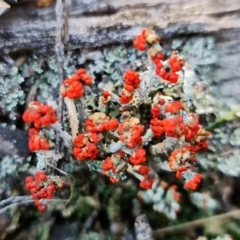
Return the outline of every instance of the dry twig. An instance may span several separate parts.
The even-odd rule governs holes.
[[[240,210],[235,210],[225,213],[221,214],[206,218],[204,218],[196,220],[182,224],[177,225],[169,227],[163,228],[153,231],[153,236],[156,237],[162,236],[165,235],[171,235],[176,234],[176,233],[181,231],[185,231],[190,228],[200,226],[205,224],[211,222],[218,220],[222,220],[228,218],[236,216],[240,217]]]
[[[62,21],[63,13],[63,4],[62,0],[57,0],[56,5],[55,11],[56,13],[56,36],[55,51],[57,59],[58,67],[59,88],[61,86],[64,79],[63,65],[64,59],[64,42],[66,45],[68,38],[68,20],[70,12],[71,0],[66,0],[65,11],[66,11],[65,16],[64,22]],[[61,137],[59,133],[56,133],[55,157],[54,160],[53,165],[56,165],[56,163],[63,155],[63,150],[62,141]],[[62,124],[63,120],[63,99],[60,93],[59,97],[58,108],[58,115],[59,123]],[[64,31],[62,32],[63,27]]]
[[[15,206],[24,205],[31,203],[35,202],[34,201],[31,196],[20,196],[16,197],[11,197],[0,201],[0,214],[4,213],[7,210]]]
[[[62,0],[57,0],[56,5],[55,11],[56,13],[56,38],[55,51],[57,59],[58,66],[58,70],[59,86],[62,84],[64,76],[63,71],[64,51],[64,46],[62,42],[62,28],[63,22],[62,24],[63,5]],[[56,165],[56,162],[63,156],[62,152],[62,142],[61,137],[58,132],[56,134],[55,155],[54,159],[53,160],[53,165]],[[58,112],[58,119],[60,123],[61,125],[63,121],[63,99],[61,95],[59,93]]]

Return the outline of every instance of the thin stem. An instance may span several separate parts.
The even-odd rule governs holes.
[[[227,113],[222,117],[214,122],[208,126],[207,125],[206,130],[212,130],[214,129],[220,124],[233,119],[236,113],[240,111],[240,106],[237,107],[237,108]]]
[[[11,197],[7,199],[0,201],[0,215],[4,213],[6,211],[14,207],[19,207],[17,206],[23,205],[32,204],[34,201],[31,196],[19,196],[15,197]],[[66,205],[70,200],[71,198],[67,199],[46,199],[47,202],[66,202]]]
[[[71,180],[70,175],[65,172],[62,170],[49,163],[46,164],[59,172],[64,175],[68,177],[70,185],[70,195],[68,199],[67,198],[65,206],[66,205],[71,201],[71,200],[73,196],[74,186],[74,184]]]
[[[60,169],[49,163],[47,163],[47,165],[53,168],[62,174],[66,176],[68,176],[68,174]]]
[[[33,200],[32,197],[28,196],[18,196],[16,197],[11,197],[0,201],[0,208],[2,208],[10,204],[20,203],[21,202]]]
[[[170,234],[176,234],[176,232],[183,231],[189,228],[190,228],[203,225],[204,224],[211,222],[213,222],[216,220],[224,219],[235,216],[239,216],[240,214],[240,210],[236,210],[222,214],[216,215],[211,217],[199,219],[200,220],[196,220],[182,224],[177,225],[169,227],[163,228],[153,231],[153,236],[155,237]]]

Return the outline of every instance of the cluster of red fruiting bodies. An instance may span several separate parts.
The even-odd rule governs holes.
[[[140,78],[140,74],[132,70],[129,70],[125,72],[123,79],[124,83],[123,88],[121,94],[119,98],[119,102],[122,104],[127,104],[133,99],[134,93],[134,92],[138,87],[141,81]],[[111,93],[107,91],[103,91],[101,98],[100,96],[100,101],[103,105],[107,105],[107,104],[111,99]]]
[[[144,189],[150,189],[152,186],[153,180],[148,178],[148,173],[150,172],[150,168],[147,166],[143,165],[141,165],[146,163],[146,152],[143,148],[138,148],[130,157],[124,152],[123,151],[119,151],[106,158],[103,163],[102,168],[102,173],[109,177],[111,182],[115,183],[119,181],[120,179],[120,173],[125,170],[129,167],[128,165],[129,163],[133,165],[133,167],[134,171],[138,172],[142,176],[140,180],[140,187]]]
[[[153,30],[145,29],[135,38],[133,44],[138,50],[143,51],[147,49],[148,53],[152,60],[155,66],[155,73],[164,80],[169,82],[170,83],[177,83],[179,79],[179,74],[177,74],[182,68],[183,67],[185,63],[185,59],[181,56],[179,56],[178,51],[173,51],[172,54],[168,60],[164,61],[165,56],[159,43],[161,39]],[[166,70],[170,67],[170,71]]]
[[[110,133],[114,132],[116,136],[118,136],[119,140],[125,144],[128,148],[133,149],[137,148],[130,156],[122,151],[119,151],[106,158],[103,162],[102,169],[102,173],[110,177],[111,182],[118,182],[120,179],[118,175],[123,169],[127,168],[128,163],[138,167],[137,171],[145,177],[144,181],[140,181],[140,186],[143,187],[148,183],[148,187],[150,186],[147,180],[147,174],[150,169],[146,166],[142,166],[146,161],[146,151],[140,147],[142,144],[142,135],[144,131],[144,126],[140,125],[138,118],[133,118],[127,119],[121,123],[116,119],[111,119],[105,114],[101,112],[96,112],[88,117],[85,122],[85,134],[80,133],[74,140],[74,144],[73,153],[74,157],[79,160],[96,159],[99,153],[99,149],[97,145],[102,139],[103,134]]]
[[[55,182],[44,173],[46,172],[40,171],[33,176],[28,176],[25,180],[25,188],[30,192],[35,204],[39,211],[45,211],[47,208],[47,206],[44,202],[45,199],[52,199],[56,190],[56,188],[61,188],[63,185],[63,181],[59,181],[58,183]]]
[[[116,130],[116,134],[121,142],[127,147],[133,151],[130,156],[124,152],[120,151],[108,157],[104,160],[102,171],[105,175],[109,176],[112,182],[117,182],[120,180],[118,174],[123,170],[128,168],[129,164],[133,166],[136,171],[142,175],[140,183],[140,187],[147,189],[151,188],[153,181],[147,177],[150,170],[149,166],[144,166],[147,160],[146,157],[146,151],[142,147],[142,137],[145,129],[143,125],[141,125],[138,118],[131,117],[131,118],[125,120],[119,124]]]
[[[111,182],[118,182],[121,178],[121,174],[130,168],[140,176],[140,187],[147,189],[151,188],[154,180],[149,177],[150,168],[145,165],[147,161],[146,157],[147,153],[143,145],[143,137],[146,132],[144,126],[140,124],[140,119],[129,115],[121,120],[111,118],[104,113],[100,112],[96,112],[87,118],[84,124],[84,128],[83,133],[79,133],[73,141],[73,156],[78,160],[94,160],[98,158],[100,151],[100,145],[102,140],[106,143],[110,144],[114,142],[106,138],[112,137],[118,140],[127,151],[123,149],[119,149],[114,152],[109,154],[103,161],[102,166],[102,173],[110,178]],[[195,167],[193,163],[197,161],[196,156],[196,152],[207,147],[207,138],[210,134],[200,126],[197,114],[186,112],[183,105],[180,101],[167,102],[164,98],[160,96],[158,102],[153,105],[151,109],[151,113],[150,128],[155,138],[160,138],[165,137],[181,139],[181,142],[185,141],[185,145],[183,145],[171,153],[168,160],[170,168],[176,172],[176,178],[185,178],[185,188],[195,190],[198,186],[202,178],[201,174],[191,172],[192,178],[188,179],[189,174],[186,173]],[[137,49],[142,51],[147,49],[150,57],[155,66],[155,73],[164,80],[175,85],[179,80],[179,76],[178,72],[181,71],[185,61],[183,57],[179,56],[178,52],[174,51],[168,60],[164,61],[164,55],[159,44],[160,39],[153,30],[143,30],[141,34],[134,39],[134,45]],[[35,127],[29,129],[29,147],[30,151],[46,150],[50,148],[49,141],[40,134],[40,128],[49,126],[57,121],[56,111],[50,106],[48,106],[36,101],[31,103],[23,115],[23,120]],[[26,178],[26,187],[31,193],[36,205],[41,212],[47,208],[39,199],[48,199],[52,197],[55,190],[55,186],[53,182],[49,182],[47,177],[42,171],[33,177]],[[72,99],[81,98],[84,94],[84,85],[90,85],[92,82],[92,77],[86,73],[85,69],[79,69],[74,75],[65,79],[60,89],[61,96]],[[124,82],[123,89],[119,98],[119,103],[126,106],[131,103],[135,92],[141,83],[140,74],[132,70],[127,70],[123,78]],[[107,105],[111,98],[111,92],[107,91],[103,91],[100,101],[103,105]],[[184,112],[187,117],[183,117],[182,112]]]
[[[29,103],[28,108],[24,113],[22,117],[25,122],[31,124],[33,124],[35,128],[47,127],[56,122],[58,118],[57,117],[55,109],[53,107],[46,105],[45,105],[38,101],[34,101]]]
[[[150,122],[150,126],[155,137],[159,137],[163,136],[177,138],[184,138],[186,144],[179,149],[172,152],[169,157],[169,165],[172,170],[176,172],[176,176],[179,178],[186,175],[185,173],[194,167],[192,163],[198,161],[195,155],[197,151],[209,147],[206,140],[210,133],[201,128],[197,114],[189,113],[187,117],[184,119],[180,112],[184,110],[180,101],[170,102],[166,102],[165,99],[160,97],[158,103],[151,108],[151,112],[152,118]],[[138,50],[142,51],[147,50],[150,57],[155,66],[155,73],[164,80],[174,84],[179,81],[179,76],[178,72],[181,71],[185,63],[185,59],[179,55],[178,51],[173,51],[171,56],[166,60],[164,62],[164,55],[161,47],[159,43],[162,39],[152,30],[144,29],[134,40],[133,44]],[[185,188],[195,190],[200,182],[202,178],[201,174],[195,173],[193,178],[187,179],[186,177]]]
[[[29,150],[31,151],[48,150],[50,147],[48,140],[41,134],[40,133],[40,128],[43,127],[47,127],[56,122],[58,119],[56,112],[54,108],[48,105],[45,105],[38,101],[34,101],[29,103],[28,108],[24,113],[22,117],[25,123],[31,124],[35,127],[29,129],[29,144],[28,142]]]
[[[186,189],[195,190],[197,189],[202,180],[202,175],[198,173],[195,173],[193,177],[187,181],[185,182],[184,186]]]
[[[119,100],[122,104],[126,104],[130,102],[132,100],[134,91],[139,85],[141,81],[140,82],[140,78],[139,73],[136,72],[132,70],[127,70],[124,76],[124,84],[122,92],[120,97]]]
[[[118,124],[118,120],[116,119],[111,119],[103,113],[98,112],[93,114],[85,121],[85,128],[86,134],[78,134],[76,138],[74,139],[74,143],[73,154],[76,159],[81,160],[92,159],[96,159],[97,156],[99,152],[98,148],[96,147],[96,143],[97,143],[102,139],[101,134],[104,132],[111,131],[115,130]]]
[[[42,135],[40,133],[40,129],[36,128],[30,128],[28,133],[29,137],[29,139],[28,146],[30,151],[33,152],[41,150],[46,150],[50,149],[50,145],[48,140]]]
[[[34,101],[29,104],[27,109],[24,113],[22,117],[25,122],[34,126],[34,127],[30,128],[28,133],[29,135],[29,139],[28,146],[30,151],[33,152],[43,150],[48,150],[50,147],[49,141],[40,133],[40,128],[44,127],[48,127],[54,123],[58,120],[56,112],[54,108],[48,105],[45,105],[38,101]],[[56,184],[48,178],[44,172],[40,171],[33,176],[28,176],[25,181],[26,190],[30,191],[32,197],[35,203],[35,205],[39,211],[44,211],[47,209],[47,205],[42,201],[45,199],[52,199],[56,188]]]
[[[87,74],[85,69],[79,69],[75,74],[65,79],[61,87],[60,88],[60,93],[61,93],[63,97],[76,98],[82,97],[84,94],[84,85],[91,85],[92,83],[92,78],[91,76]]]
[[[167,102],[162,98],[159,92],[159,102],[152,107],[151,112],[152,118],[150,122],[150,126],[152,130],[155,137],[159,137],[163,136],[182,139],[187,143],[179,149],[173,151],[170,155],[168,160],[169,162],[169,167],[174,171],[176,171],[176,177],[181,178],[186,171],[193,168],[193,163],[197,161],[196,152],[202,149],[206,149],[208,146],[207,141],[206,141],[210,133],[203,129],[199,124],[198,115],[193,113],[188,113],[188,115],[183,118],[180,113],[183,109],[182,103],[178,101],[172,102]],[[196,189],[201,180],[200,174],[196,174],[195,178],[190,180],[186,179],[185,187],[192,190]],[[166,116],[166,114],[171,114],[170,116],[163,119],[161,119],[162,116]]]

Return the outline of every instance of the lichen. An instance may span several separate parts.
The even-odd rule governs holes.
[[[7,115],[12,122],[14,122],[19,119],[18,118],[17,106],[22,105],[24,104],[25,100],[25,96],[24,92],[21,87],[21,85],[24,81],[24,79],[21,75],[18,68],[9,64],[4,63],[0,62],[0,109],[3,115]]]

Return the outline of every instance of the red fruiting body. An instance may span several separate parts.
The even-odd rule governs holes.
[[[88,137],[90,141],[94,143],[98,143],[101,139],[99,135],[95,133],[88,133]]]
[[[144,149],[140,148],[139,148],[130,156],[129,161],[131,163],[134,165],[140,165],[146,162],[146,151]]]
[[[25,122],[33,124],[35,128],[39,128],[45,126],[45,127],[50,125],[56,122],[58,118],[57,117],[56,111],[51,106],[45,105],[40,102],[36,101],[29,103],[28,109],[24,112],[24,113],[22,117]]]
[[[174,72],[180,71],[182,68],[182,66],[180,62],[178,61],[174,62],[171,66],[171,70]]]
[[[90,75],[84,74],[81,78],[80,76],[80,80],[83,84],[87,85],[91,85],[92,83],[92,77]]]
[[[158,44],[158,46],[155,44],[160,42],[160,39],[153,30],[144,29],[135,39],[133,43],[133,44],[138,50],[143,51],[146,49],[148,43],[149,47],[148,53],[150,56],[152,60],[155,65],[155,73],[164,80],[165,80],[173,84],[177,83],[178,81],[179,75],[175,73],[179,71],[181,70],[185,60],[184,59],[179,57],[177,51],[173,51],[171,56],[167,61],[171,69],[170,73],[167,72],[162,61],[164,58],[164,54],[162,53],[162,49]],[[125,88],[130,90],[127,91],[133,91],[128,87]]]
[[[84,90],[83,85],[88,85],[92,84],[92,77],[86,73],[85,69],[79,69],[74,75],[65,79],[61,87],[60,86],[60,91],[63,97],[76,98],[82,97],[84,94]]]
[[[182,69],[182,65],[180,61],[178,59],[176,55],[172,55],[169,59],[168,62],[170,66],[172,71],[175,72],[180,71]]]
[[[140,187],[144,189],[151,189],[152,188],[153,180],[151,180],[146,178],[140,182]]]
[[[112,95],[107,91],[103,91],[102,96],[105,98],[107,98]]]
[[[124,171],[124,167],[123,169],[122,166],[126,166],[125,164],[123,165],[121,164],[124,163],[124,159],[126,154],[122,151],[118,151],[105,159],[103,162],[102,167],[102,174],[106,175],[106,176],[110,177],[110,181],[114,183],[118,182],[120,179],[120,175],[117,175],[121,172]]]
[[[140,174],[144,175],[145,176],[149,173],[150,169],[148,166],[140,166],[138,170]]]
[[[169,82],[174,84],[178,82],[178,79],[179,75],[174,72],[170,72],[168,75],[168,80]]]
[[[119,100],[122,104],[126,104],[130,102],[133,98],[133,95],[127,96],[123,93],[125,92],[122,92],[121,97],[120,96]]]
[[[111,177],[109,178],[112,183],[116,183],[120,181],[120,179],[113,177]]]
[[[131,119],[126,119],[123,123],[119,124],[118,129],[117,127],[117,132],[119,135],[119,140],[120,140],[125,143],[127,147],[132,148],[134,148],[142,144],[142,135],[144,131],[144,126],[137,124],[131,122]]]
[[[84,91],[83,84],[77,80],[76,82],[75,78],[69,78],[65,80],[64,79],[63,86],[65,87],[60,89],[60,90],[63,97],[68,97],[73,99],[76,98],[82,97],[84,95]]]
[[[124,79],[124,83],[131,86],[135,89],[138,87],[141,81],[139,77],[140,77],[139,73],[136,72],[132,70],[129,70],[125,72]]]
[[[159,118],[160,116],[160,108],[156,105],[154,105],[151,109],[150,111],[151,113],[152,118]]]
[[[142,144],[142,130],[138,131],[139,130],[134,131],[133,129],[132,134],[132,135],[129,139],[125,139],[124,142],[126,143],[127,147],[131,148],[135,148],[137,146]]]
[[[169,79],[169,75],[165,69],[163,68],[160,69],[156,68],[155,71],[156,75],[160,76],[162,79],[167,80]]]
[[[25,186],[26,190],[30,191],[31,195],[35,202],[35,206],[37,207],[39,211],[45,211],[47,208],[47,206],[40,201],[43,199],[52,199],[55,191],[56,191],[56,185],[50,180],[48,178],[45,173],[46,172],[40,171],[33,176],[30,176],[26,177],[25,182]]]
[[[50,147],[48,140],[41,135],[39,133],[39,129],[34,128],[30,128],[29,131],[29,136],[30,136],[28,144],[29,150],[32,152],[42,150],[48,150]]]
[[[30,128],[28,132],[28,135],[31,137],[39,133],[40,131],[40,129],[34,128]]]
[[[160,37],[156,35],[156,34],[153,30],[147,29],[143,29],[145,30],[142,30],[141,34],[138,35],[133,42],[134,47],[141,51],[144,51],[146,48],[147,42],[150,45],[160,42]]]
[[[196,190],[202,179],[202,175],[198,173],[195,173],[194,177],[190,180],[187,181],[184,185],[185,188],[191,190]]]
[[[86,70],[82,68],[81,68],[79,69],[78,69],[75,75],[77,75],[81,78],[85,73],[86,75]]]
[[[182,117],[178,116],[179,117],[171,118],[166,118],[161,121],[161,125],[163,128],[166,135],[170,137],[180,138],[181,136],[182,135],[179,127],[180,123],[182,123]]]
[[[90,118],[86,119],[85,124],[85,128],[86,132],[91,133],[100,133],[104,131],[112,131],[116,129],[119,123],[117,119],[110,119],[107,115],[105,118],[98,121]]]
[[[45,173],[46,172],[40,171],[36,173],[35,176],[35,180],[39,182],[44,182],[45,181],[47,177]]]
[[[137,36],[133,42],[134,47],[138,49],[140,51],[144,51],[146,48],[146,40],[144,35],[142,34],[141,34]]]
[[[133,91],[139,86],[140,82],[141,82],[139,73],[136,72],[132,70],[129,70],[125,72],[124,77],[124,87],[120,97],[119,100],[122,104],[126,104],[128,103],[132,100],[133,96]]]
[[[163,105],[164,105],[166,101],[164,100],[166,99],[161,98],[158,102],[158,104]]]
[[[111,98],[111,93],[110,93],[107,91],[103,91],[102,96],[101,98],[100,96],[100,100],[103,105],[107,105],[108,101],[109,102]]]
[[[174,101],[176,102],[171,102],[166,105],[165,108],[165,112],[168,112],[176,114],[179,112],[182,107],[182,105],[180,101]]]
[[[116,119],[110,119],[110,120],[105,122],[104,125],[104,130],[107,131],[112,131],[116,129],[119,124],[118,120]]]
[[[111,162],[111,157],[107,157],[104,161],[102,167],[102,173],[105,174],[105,172],[110,170],[115,171],[115,167],[112,161]]]
[[[78,134],[74,140],[74,146],[78,147],[79,148],[85,147],[88,142],[89,142],[88,137],[83,134]]]
[[[124,86],[123,86],[125,90],[127,90],[129,92],[133,92],[134,91],[134,87],[132,85],[124,84]]]
[[[163,65],[162,65],[161,61],[165,58],[164,54],[160,53],[159,53],[155,56],[151,56],[152,61],[156,64],[154,65],[158,65],[158,68],[162,68]],[[157,64],[161,63],[162,66],[160,67],[161,66]]]
[[[83,160],[92,159],[92,160],[96,159],[97,156],[99,152],[98,148],[94,145],[96,144],[90,142],[92,138],[93,141],[99,140],[96,135],[91,135],[91,137],[90,138],[82,134],[78,134],[76,138],[74,139],[74,143],[73,154],[75,158],[79,160]]]
[[[169,166],[172,170],[177,171],[182,171],[186,168],[191,168],[190,162],[195,159],[195,155],[189,150],[187,146],[185,146],[181,148],[173,151],[169,157],[168,162],[169,160]]]
[[[90,118],[86,119],[85,124],[85,128],[86,132],[97,133],[103,132],[105,130],[104,127],[103,123],[94,123],[96,122],[92,119],[88,119]]]
[[[156,118],[153,119],[152,118],[150,122],[151,126],[150,124],[151,129],[153,132],[155,137],[160,137],[164,132],[164,130],[162,124],[162,120],[160,120]]]

